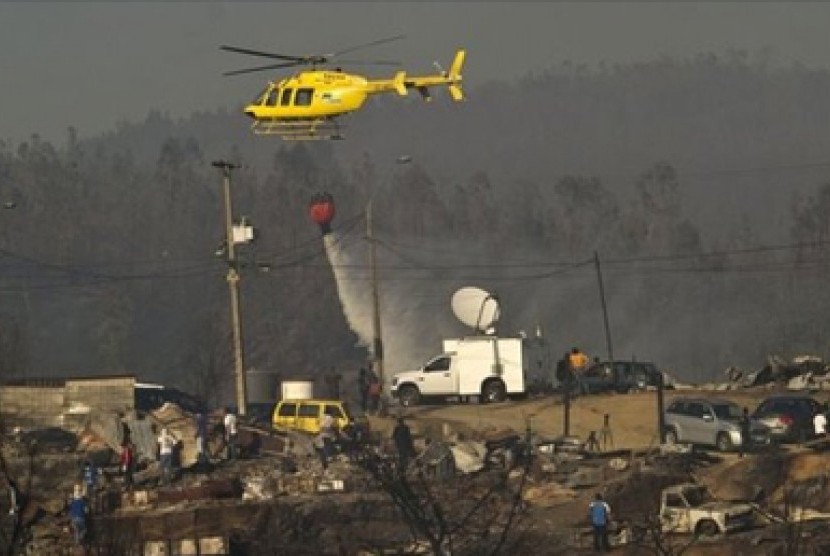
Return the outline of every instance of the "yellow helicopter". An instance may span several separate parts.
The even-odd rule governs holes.
[[[280,60],[283,62],[226,72],[225,76],[296,66],[311,66],[310,70],[303,70],[287,78],[269,82],[263,91],[243,111],[253,120],[252,129],[258,135],[277,135],[286,140],[343,139],[337,117],[359,110],[370,94],[394,92],[406,96],[410,88],[417,90],[425,101],[431,100],[429,88],[446,85],[454,102],[464,100],[461,71],[465,56],[465,50],[458,50],[448,72],[441,70],[439,74],[420,76],[408,76],[405,71],[399,71],[390,79],[370,79],[363,76],[343,72],[338,66],[334,69],[317,69],[322,65],[327,65],[336,60],[338,64],[400,65],[391,61],[376,61],[370,62],[339,59],[341,55],[363,48],[404,38],[397,36],[350,48],[328,55],[293,56],[271,53],[224,45],[219,48],[227,51]]]

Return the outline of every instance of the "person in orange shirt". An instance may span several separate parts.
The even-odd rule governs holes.
[[[570,354],[569,359],[571,370],[575,373],[579,373],[585,370],[589,361],[588,356],[582,352],[577,347],[573,347]]]

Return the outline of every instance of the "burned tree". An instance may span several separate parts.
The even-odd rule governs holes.
[[[413,550],[429,549],[430,553],[445,556],[464,554],[488,554],[495,555],[510,552],[515,541],[513,537],[524,508],[523,493],[532,459],[530,451],[530,430],[528,426],[524,442],[518,446],[518,485],[511,485],[511,468],[485,470],[477,474],[457,477],[452,482],[435,482],[421,464],[410,474],[402,473],[391,459],[372,453],[363,453],[362,466],[389,497],[409,530]]]

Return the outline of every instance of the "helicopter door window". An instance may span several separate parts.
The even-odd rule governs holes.
[[[281,91],[280,104],[282,106],[289,106],[291,103],[291,99],[293,91],[293,88],[286,88]]]
[[[313,89],[309,88],[305,88],[301,89],[298,89],[295,99],[295,106],[307,106],[311,105],[313,94]]]

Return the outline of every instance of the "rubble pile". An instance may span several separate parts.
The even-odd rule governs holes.
[[[790,362],[777,355],[770,355],[767,359],[767,363],[759,369],[749,371],[732,366],[725,369],[726,382],[706,385],[705,389],[730,390],[746,388],[784,386],[789,390],[819,390],[830,389],[830,366],[817,356],[805,355],[794,357]]]
[[[197,466],[194,417],[173,404],[167,404],[159,410],[140,417],[107,412],[93,413],[79,436],[59,429],[37,429],[6,438],[2,445],[6,476],[14,478],[26,495],[26,506],[21,519],[25,533],[19,542],[29,554],[73,554],[74,546],[67,513],[67,503],[76,484],[81,484],[84,464],[91,463],[99,470],[97,483],[88,496],[92,516],[91,536],[98,542],[115,543],[113,530],[123,531],[117,542],[143,546],[142,553],[162,554],[154,543],[165,543],[168,552],[187,554],[191,547],[199,547],[199,554],[225,554],[234,528],[248,531],[258,507],[265,504],[347,492],[354,487],[368,492],[367,481],[342,455],[334,459],[324,475],[309,438],[292,434],[279,436],[269,431],[246,426],[240,427],[240,443],[245,459],[228,461],[216,456],[205,466]],[[163,485],[156,457],[156,436],[160,427],[166,427],[179,440],[176,477],[172,485]],[[138,464],[134,489],[126,490],[120,473],[116,449],[122,444],[126,433],[136,447]],[[211,454],[217,456],[223,453],[223,439],[213,438]],[[0,511],[8,512],[9,506],[0,501]]]
[[[612,508],[613,519],[630,524],[654,518],[663,488],[683,483],[703,483],[718,500],[754,502],[769,524],[786,522],[787,505],[798,508],[798,520],[830,519],[830,453],[800,449],[765,450],[739,459],[736,454],[710,455],[683,445],[661,445],[659,449],[602,451],[580,438],[528,436],[506,426],[488,426],[477,431],[463,423],[411,418],[417,454],[405,475],[398,474],[396,452],[387,432],[358,453],[345,451],[334,456],[324,472],[311,436],[296,432],[276,432],[245,423],[240,426],[241,459],[225,460],[222,435],[211,437],[209,462],[197,465],[194,416],[171,404],[142,416],[103,412],[93,413],[77,436],[59,429],[22,430],[7,438],[2,447],[8,476],[14,477],[28,496],[20,554],[72,554],[75,549],[65,505],[86,461],[94,463],[102,473],[89,498],[93,515],[89,547],[103,554],[253,554],[300,553],[298,546],[313,553],[375,554],[411,548],[426,554],[431,550],[421,534],[413,544],[411,516],[403,507],[415,497],[417,511],[426,510],[423,527],[436,527],[435,507],[460,535],[453,547],[488,554],[508,520],[514,528],[515,553],[566,554],[590,545],[590,530],[585,519],[587,503],[601,492]],[[157,432],[164,426],[179,440],[177,473],[169,484],[163,480],[155,452]],[[117,451],[126,432],[141,452],[133,489],[126,489],[118,465]],[[770,539],[757,542],[778,543],[782,540],[770,524]],[[620,535],[614,535],[614,543],[633,542]],[[0,512],[8,511],[8,501],[0,498]],[[381,481],[372,469],[389,473]],[[400,477],[409,478],[408,487],[401,489]],[[378,431],[390,423],[378,418]],[[558,546],[546,548],[555,534]]]

